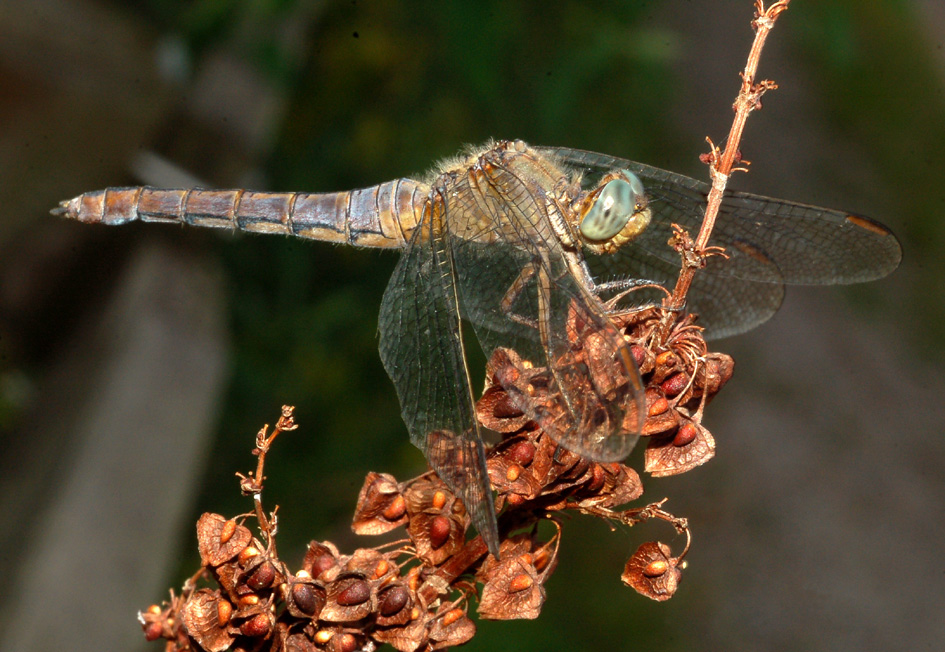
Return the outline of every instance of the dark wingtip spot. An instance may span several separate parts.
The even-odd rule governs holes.
[[[850,214],[845,217],[847,221],[856,226],[881,236],[886,236],[891,235],[891,232],[883,225],[869,218]]]

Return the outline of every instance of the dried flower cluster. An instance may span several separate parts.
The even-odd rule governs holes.
[[[514,350],[496,349],[489,363],[486,389],[476,408],[481,425],[502,434],[502,440],[488,452],[487,467],[495,491],[501,541],[499,560],[489,555],[481,537],[467,538],[470,520],[464,506],[432,471],[403,483],[386,474],[369,473],[358,498],[352,529],[358,534],[377,535],[405,526],[409,539],[344,555],[331,543],[310,542],[300,569],[292,573],[276,552],[274,514],[265,515],[261,502],[264,457],[277,433],[296,428],[288,407],[269,436],[265,428],[257,435],[255,454],[260,458],[255,475],[241,476],[241,490],[255,500],[254,514],[233,518],[205,513],[196,524],[202,567],[164,606],[153,605],[140,615],[148,640],[166,639],[167,650],[206,650],[340,651],[371,650],[385,643],[405,652],[442,649],[465,643],[476,633],[467,611],[471,598],[478,600],[477,614],[486,619],[537,618],[545,598],[544,583],[556,567],[561,530],[555,513],[570,510],[629,525],[651,518],[665,520],[686,537],[686,548],[675,557],[667,545],[655,541],[642,544],[626,563],[621,580],[655,601],[670,599],[678,585],[690,535],[686,521],[661,509],[664,501],[621,511],[616,508],[640,498],[644,490],[637,472],[621,463],[596,463],[560,446],[516,405],[509,393],[525,393],[533,400],[554,404],[558,397],[543,394],[550,371],[521,359]],[[714,440],[701,423],[704,407],[732,375],[733,362],[727,355],[707,353],[700,329],[688,318],[664,324],[664,311],[649,309],[615,317],[646,383],[646,411],[643,435],[649,438],[645,461],[647,472],[660,476],[682,473],[704,462],[714,454]],[[590,331],[572,310],[568,333],[574,359],[585,363],[598,386],[606,386],[609,376]],[[540,537],[538,524],[544,520],[555,524],[554,535]],[[254,517],[262,537],[256,539],[244,522]]]

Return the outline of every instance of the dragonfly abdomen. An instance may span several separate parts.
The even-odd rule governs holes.
[[[206,227],[236,229],[249,232],[274,233],[365,247],[403,248],[418,223],[424,203],[429,195],[429,186],[410,179],[399,179],[368,188],[337,193],[279,193],[242,190],[160,189],[147,186],[112,188],[86,193],[61,203],[54,213],[84,222],[114,225],[135,221],[154,222],[174,222]]]

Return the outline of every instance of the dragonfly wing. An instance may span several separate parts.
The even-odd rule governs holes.
[[[542,187],[510,166],[499,151],[486,154],[490,164],[475,167],[450,190],[449,232],[465,234],[453,243],[463,313],[473,324],[488,357],[498,348],[509,348],[534,365],[546,369],[542,381],[547,384],[539,400],[511,381],[499,380],[517,406],[560,444],[593,460],[608,461],[623,459],[632,448],[643,423],[643,386],[626,342],[607,316],[602,304],[571,274],[560,243],[551,226]],[[523,274],[530,277],[510,305],[504,305],[510,289]],[[470,220],[483,225],[483,232],[470,237]],[[590,335],[595,347],[593,355],[582,337]],[[594,374],[604,366],[607,373]]]
[[[761,283],[737,278],[714,275],[701,270],[694,277],[687,299],[687,310],[698,315],[700,325],[705,328],[704,335],[707,340],[735,335],[752,329],[770,319],[779,308],[784,298],[784,285],[779,283]],[[680,271],[680,261],[669,262],[651,254],[648,250],[630,243],[620,250],[617,255],[587,256],[587,262],[596,279],[635,278],[644,279],[670,289],[674,286]],[[639,288],[626,296],[618,305],[618,309],[649,305],[659,305],[666,294],[651,288]]]
[[[711,258],[695,278],[706,277],[692,286],[690,306],[725,306],[747,301],[747,309],[728,314],[717,327],[718,334],[734,334],[754,327],[776,311],[783,293],[782,284],[846,284],[878,279],[891,273],[901,261],[901,246],[889,229],[875,221],[849,213],[734,191],[726,191],[709,244],[725,247],[728,258]],[[640,177],[648,194],[653,217],[650,226],[635,240],[612,255],[613,261],[606,265],[610,273],[619,275],[622,268],[634,270],[642,259],[651,262],[657,259],[679,268],[679,256],[666,244],[672,233],[672,224],[678,224],[695,236],[701,226],[709,185],[689,177],[616,157],[590,152],[560,148],[543,150],[569,165],[600,171],[617,168],[628,169]],[[712,329],[711,316],[706,314],[705,324]]]
[[[382,300],[379,319],[380,353],[382,361],[395,386],[411,441],[422,450],[434,471],[463,502],[493,556],[498,554],[498,532],[482,442],[473,407],[473,398],[463,349],[450,239],[442,237],[441,202],[434,202],[415,231],[394,271]]]

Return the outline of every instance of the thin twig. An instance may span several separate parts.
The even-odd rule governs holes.
[[[762,0],[757,0],[755,4],[756,11],[752,26],[755,31],[755,38],[744,70],[741,74],[742,85],[734,104],[735,116],[722,153],[710,140],[711,152],[708,156],[712,186],[708,195],[706,211],[700,231],[695,241],[687,244],[681,252],[683,261],[680,273],[672,295],[663,305],[668,309],[667,315],[675,315],[685,306],[686,298],[696,270],[704,266],[706,257],[717,253],[707,246],[721,203],[728,179],[739,156],[738,147],[748,115],[754,110],[760,108],[760,98],[766,91],[777,87],[773,81],[754,82],[761,53],[768,35],[780,14],[788,8],[790,0],[780,0],[766,9]],[[662,330],[668,334],[668,322]]]

